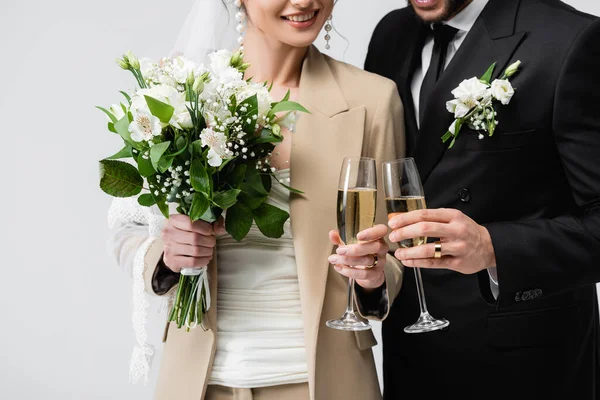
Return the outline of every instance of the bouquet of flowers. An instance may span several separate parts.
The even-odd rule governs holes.
[[[242,52],[221,50],[209,55],[209,66],[199,65],[183,57],[163,58],[157,62],[147,59],[139,59],[130,52],[117,61],[120,67],[131,72],[137,81],[138,88],[129,93],[121,91],[125,99],[123,103],[106,108],[97,107],[109,117],[108,130],[122,139],[124,147],[114,155],[100,161],[100,188],[113,197],[137,197],[138,204],[146,207],[157,206],[165,217],[169,217],[169,203],[175,203],[178,212],[189,216],[192,221],[214,222],[226,211],[225,230],[239,241],[245,237],[254,222],[265,237],[280,238],[289,213],[266,203],[275,169],[270,166],[269,159],[276,144],[282,141],[281,128],[286,127],[293,131],[296,112],[308,112],[303,106],[289,100],[289,92],[280,102],[274,102],[266,84],[245,80],[243,75],[248,66],[244,61]],[[169,320],[189,329],[201,324],[203,316],[210,306],[210,297],[205,268],[188,268],[182,270]],[[300,192],[279,182],[291,191]]]

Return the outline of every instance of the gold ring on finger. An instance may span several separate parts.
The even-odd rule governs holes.
[[[440,241],[436,241],[435,243],[434,241],[434,258],[437,259],[441,258],[442,256],[442,244]]]
[[[378,258],[377,254],[372,254],[373,259],[373,263],[369,265],[366,265],[366,268],[372,268],[378,264]]]

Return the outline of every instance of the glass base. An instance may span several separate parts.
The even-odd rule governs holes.
[[[437,320],[432,317],[429,313],[425,313],[420,316],[418,320],[415,324],[405,327],[404,330],[405,333],[421,333],[439,330],[445,328],[449,326],[449,321],[442,319]]]
[[[327,327],[339,330],[346,331],[364,331],[371,329],[370,323],[366,322],[353,313],[347,311],[340,319],[330,320],[325,323]]]

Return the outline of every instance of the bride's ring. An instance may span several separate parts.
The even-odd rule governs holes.
[[[434,258],[437,259],[441,258],[442,256],[442,245],[440,241],[436,241],[435,243],[434,241]]]
[[[378,258],[377,254],[372,254],[373,259],[373,263],[369,265],[364,266],[369,269],[372,268],[378,264]]]

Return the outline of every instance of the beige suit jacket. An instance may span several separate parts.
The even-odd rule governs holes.
[[[364,156],[376,158],[379,169],[382,162],[404,156],[404,129],[402,105],[395,84],[389,80],[334,60],[320,53],[315,47],[311,47],[303,65],[298,99],[312,113],[300,116],[292,139],[291,180],[293,186],[303,191],[305,195],[292,195],[290,202],[292,228],[301,298],[311,400],[368,400],[381,398],[371,347],[377,343],[372,332],[344,332],[325,327],[325,320],[339,317],[344,312],[347,295],[347,280],[336,272],[328,263],[328,257],[335,249],[328,239],[328,232],[336,227],[336,199],[340,167],[345,156]],[[166,340],[155,398],[159,400],[199,400],[204,398],[218,338],[216,321],[218,317],[217,288],[218,260],[213,259],[208,268],[212,306],[206,317],[206,331],[200,328],[188,332],[173,325],[167,326]],[[400,289],[402,278],[402,265],[389,255],[386,268],[387,302],[391,303]],[[146,255],[146,266],[153,266],[145,271],[146,287],[151,289],[155,269],[162,252],[162,242],[158,239]],[[387,222],[382,188],[379,184],[377,223]]]

